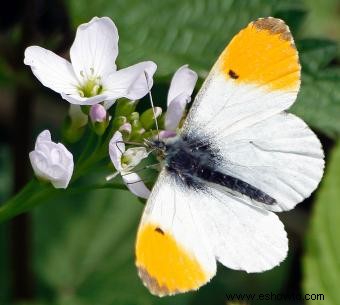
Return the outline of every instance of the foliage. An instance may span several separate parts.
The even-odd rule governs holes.
[[[326,296],[322,304],[331,305],[335,305],[340,303],[340,297],[338,290],[340,279],[340,267],[339,263],[340,251],[339,237],[340,231],[339,225],[340,221],[339,195],[340,175],[340,147],[338,144],[332,153],[328,166],[328,171],[319,192],[316,203],[306,244],[306,253],[304,259],[304,273],[305,277],[304,286],[305,293],[322,293]],[[309,304],[316,303],[311,300]]]

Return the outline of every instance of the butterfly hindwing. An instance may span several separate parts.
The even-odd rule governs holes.
[[[180,187],[174,179],[164,171],[160,175],[156,184],[148,200],[138,231],[136,245],[136,263],[139,274],[143,282],[153,294],[160,296],[173,294],[197,289],[211,279],[214,275],[216,271],[216,263],[214,255],[208,239],[203,230],[200,222],[196,215],[196,211],[193,207],[199,198],[197,193],[190,192]]]
[[[268,205],[252,200],[244,195],[243,200],[250,204],[254,204],[263,208],[279,212],[292,209],[298,203],[309,196],[319,183],[323,174],[324,162],[324,156],[321,144],[315,135],[301,119],[292,114],[283,112],[257,123],[252,126],[227,135],[222,132],[211,139],[219,149],[219,154],[226,161],[220,163],[220,170],[257,188],[276,200],[276,204]]]
[[[281,263],[286,257],[288,249],[288,239],[282,223],[277,216],[273,212],[249,205],[241,198],[233,196],[223,190],[212,187],[208,187],[206,191],[201,194],[201,199],[195,203],[195,208],[199,214],[199,220],[210,240],[216,259],[226,267],[237,270],[243,270],[249,273],[254,272],[262,272],[273,268]]]

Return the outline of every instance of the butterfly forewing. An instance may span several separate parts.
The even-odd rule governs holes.
[[[221,131],[231,133],[239,129],[247,128],[253,124],[288,108],[294,103],[300,86],[300,67],[297,51],[291,34],[285,23],[281,20],[269,17],[260,19],[251,23],[237,34],[223,52],[215,64],[197,96],[184,125],[185,130],[194,130],[198,125],[209,131],[217,133]]]

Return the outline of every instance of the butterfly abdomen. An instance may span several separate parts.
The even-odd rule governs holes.
[[[203,167],[198,168],[196,173],[197,177],[198,177],[208,182],[214,183],[228,188],[229,189],[246,196],[256,201],[271,205],[276,203],[276,200],[262,191],[247,183],[239,179],[229,175],[224,174],[211,168],[202,166]]]
[[[218,156],[218,152],[215,152],[209,143],[204,143],[201,141],[185,138],[179,138],[167,145],[165,156],[167,171],[172,174],[179,183],[189,188],[197,190],[204,190],[207,182],[219,185],[227,188],[235,192],[246,196],[254,200],[270,205],[276,203],[276,200],[264,192],[244,181],[232,176],[223,173],[218,170],[218,165],[221,160]]]

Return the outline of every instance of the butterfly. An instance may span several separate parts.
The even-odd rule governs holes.
[[[250,273],[266,271],[278,265],[287,257],[288,239],[283,225],[275,213],[292,209],[315,190],[323,175],[324,156],[321,144],[316,136],[301,119],[285,111],[295,102],[299,90],[301,69],[297,51],[288,26],[280,19],[266,17],[252,22],[235,36],[219,57],[197,95],[180,132],[176,137],[163,140],[153,140],[148,144],[162,155],[163,167],[147,202],[138,230],[135,248],[138,273],[144,284],[153,294],[160,296],[177,294],[197,289],[208,282],[216,273],[217,261],[229,268]]]

